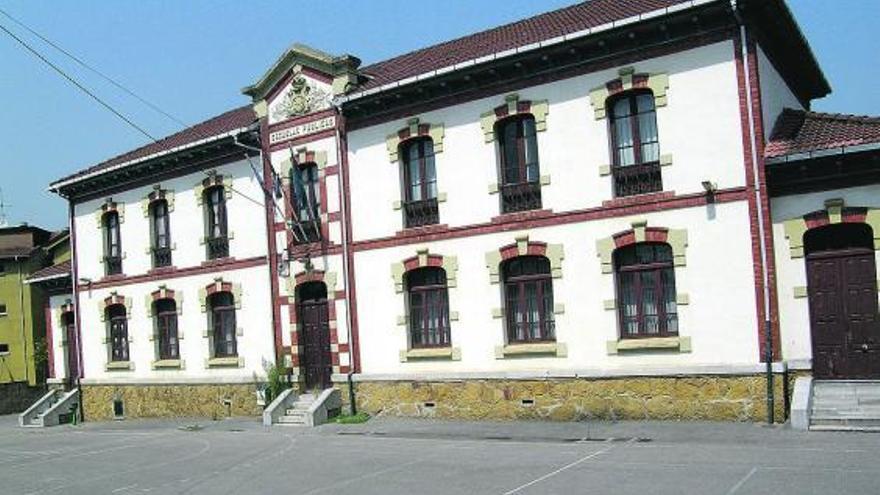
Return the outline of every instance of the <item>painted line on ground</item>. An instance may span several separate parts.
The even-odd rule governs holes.
[[[751,479],[754,474],[758,471],[758,467],[755,466],[743,477],[735,484],[731,488],[727,493],[727,495],[733,495],[750,479]]]
[[[615,446],[611,446],[606,448],[592,453],[551,472],[506,492],[502,495],[511,495],[559,474],[571,468],[595,458],[614,449]]]

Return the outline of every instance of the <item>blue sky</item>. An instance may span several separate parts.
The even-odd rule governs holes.
[[[291,42],[299,41],[332,53],[353,53],[367,64],[417,48],[574,3],[570,0],[450,0],[423,2],[414,10],[413,2],[404,0],[250,1],[146,1],[0,0],[0,7],[185,122],[194,123],[247,102],[239,89],[255,80]],[[66,202],[45,191],[48,182],[146,143],[145,137],[131,129],[20,48],[14,41],[0,32],[0,184],[7,203],[10,222],[27,222],[55,229],[66,226]],[[880,77],[877,55],[880,51],[880,38],[872,34],[880,14],[880,0],[788,0],[835,91],[832,96],[813,103],[815,110],[880,115],[880,101],[873,86]],[[177,131],[176,125],[42,45],[36,46],[156,137]],[[0,23],[23,35],[22,30],[0,15]]]

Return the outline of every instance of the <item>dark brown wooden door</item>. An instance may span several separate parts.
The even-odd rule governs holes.
[[[303,340],[303,368],[305,375],[305,385],[307,389],[325,389],[331,387],[332,364],[328,312],[328,304],[325,291],[323,297],[316,297],[302,300],[299,305],[300,327]]]
[[[65,338],[67,344],[66,351],[67,372],[66,376],[69,383],[73,384],[79,376],[78,365],[78,343],[76,333],[73,313],[68,312],[62,315],[62,321],[64,326]]]
[[[873,249],[859,248],[821,251],[807,255],[808,290],[811,322],[814,375],[818,378],[880,378],[880,323],[878,319],[878,298],[875,256]]]

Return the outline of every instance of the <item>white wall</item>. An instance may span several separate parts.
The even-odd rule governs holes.
[[[802,105],[773,65],[762,49],[758,45],[758,70],[759,74],[762,106],[762,115],[765,133],[765,140],[769,141],[775,124],[778,117],[782,112],[784,108],[803,109]]]
[[[783,223],[788,220],[800,218],[806,214],[825,209],[824,202],[829,199],[843,198],[847,206],[880,208],[880,186],[873,185],[774,198],[771,203],[779,305],[780,326],[783,357],[786,361],[799,360],[809,360],[812,356],[809,309],[808,298],[794,298],[794,287],[807,287],[805,258],[791,258],[789,249],[790,243],[786,237]]]
[[[607,355],[606,341],[618,339],[617,312],[604,309],[603,300],[616,298],[613,274],[602,274],[595,241],[631,228],[632,217],[621,218],[498,233],[421,244],[356,252],[355,265],[360,308],[359,331],[363,373],[395,374],[418,372],[544,371],[598,368],[636,372],[648,366],[753,365],[758,362],[757,324],[747,205],[746,201],[645,214],[649,226],[688,230],[687,265],[675,268],[677,291],[690,295],[690,305],[679,306],[680,335],[692,338],[693,353],[654,352]],[[492,307],[501,307],[501,286],[490,283],[484,253],[514,242],[521,234],[528,234],[530,240],[564,245],[563,276],[553,281],[555,302],[565,304],[565,313],[557,316],[557,341],[568,346],[568,356],[495,360],[494,347],[505,343],[503,319],[493,318]],[[461,349],[461,361],[399,362],[399,351],[407,348],[407,327],[397,325],[396,317],[405,313],[404,296],[395,292],[390,266],[412,256],[422,247],[430,248],[430,253],[458,257],[457,287],[449,289],[450,311],[458,311],[460,319],[451,324],[452,345]]]
[[[46,322],[47,326],[51,331],[54,373],[54,379],[59,380],[67,378],[67,345],[64,343],[65,339],[65,330],[61,325],[62,306],[67,304],[73,299],[71,294],[53,295],[49,297],[50,317],[52,321]]]
[[[733,43],[727,41],[633,64],[637,73],[669,73],[668,105],[657,110],[661,153],[673,155],[673,166],[662,168],[664,190],[682,194],[702,191],[701,181],[712,180],[721,189],[745,185],[738,91]],[[551,177],[551,184],[542,188],[543,206],[556,212],[596,207],[612,197],[611,177],[599,175],[600,166],[611,163],[607,120],[595,120],[588,93],[592,89],[618,77],[618,67],[611,69],[516,91],[522,100],[549,100],[548,131],[538,133],[541,173]],[[440,204],[440,223],[456,226],[484,223],[499,214],[499,196],[488,192],[489,183],[498,183],[495,143],[485,143],[479,122],[480,114],[503,104],[503,93],[495,96],[417,115],[423,123],[443,123],[445,127],[444,151],[436,156],[439,191],[448,195],[448,201]],[[400,164],[389,161],[384,138],[406,126],[406,118],[354,131],[349,134],[349,153],[354,241],[390,236],[403,229],[402,213],[392,208],[393,202],[401,199]]]

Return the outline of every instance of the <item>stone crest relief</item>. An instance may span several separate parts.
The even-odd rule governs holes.
[[[330,104],[330,97],[327,91],[323,90],[314,83],[308,80],[300,74],[295,74],[290,87],[283,99],[276,107],[273,112],[273,116],[278,120],[307,114],[328,108]]]

